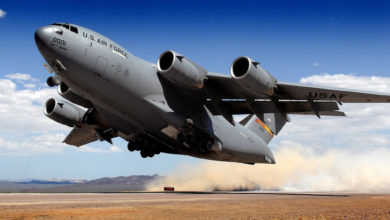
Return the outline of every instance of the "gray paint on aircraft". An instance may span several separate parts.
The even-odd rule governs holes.
[[[246,163],[275,163],[274,157],[267,143],[278,133],[289,119],[288,114],[335,115],[345,115],[337,108],[337,103],[350,102],[390,102],[390,95],[384,94],[310,86],[299,84],[279,82],[256,62],[247,57],[239,57],[232,63],[231,76],[209,72],[182,55],[172,51],[165,51],[157,64],[149,62],[135,56],[110,39],[93,31],[78,25],[58,23],[40,28],[35,32],[35,41],[40,52],[47,63],[73,92],[72,99],[74,103],[92,103],[93,106],[86,111],[81,122],[74,123],[74,128],[64,142],[71,145],[80,146],[98,139],[108,141],[118,136],[129,142],[129,151],[139,150],[143,157],[152,156],[161,152],[188,155],[206,159]],[[238,124],[231,120],[234,114],[252,114]],[[61,113],[51,114],[44,112],[47,116],[61,123]],[[71,109],[77,105],[64,101],[64,109]],[[68,118],[78,118],[71,112],[66,112]],[[55,119],[49,115],[56,115]]]

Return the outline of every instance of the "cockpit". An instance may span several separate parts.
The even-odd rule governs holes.
[[[60,26],[61,26],[67,29],[67,30],[71,30],[70,31],[75,33],[78,34],[78,28],[74,26],[64,23],[54,23],[51,25]],[[55,32],[58,34],[62,35],[62,30],[56,30]]]

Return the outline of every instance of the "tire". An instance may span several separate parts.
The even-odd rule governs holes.
[[[132,151],[136,150],[135,140],[134,142],[133,140],[129,142],[128,145],[128,149],[130,152],[134,152]]]
[[[154,156],[154,153],[151,151],[147,153],[147,156],[152,157]]]
[[[146,150],[141,150],[140,154],[142,158],[146,158],[148,156],[148,152],[144,151]]]
[[[208,152],[208,150],[206,144],[202,143],[199,143],[198,147],[200,151],[200,152],[204,153]]]
[[[48,77],[46,82],[49,87],[53,87],[56,86],[54,81],[53,77]]]
[[[186,141],[185,139],[185,142],[190,146],[192,146],[192,142],[193,144],[192,139],[192,135],[189,135],[185,136]]]
[[[185,143],[184,142],[184,137],[183,133],[180,132],[177,136],[177,141],[181,144]]]
[[[206,149],[209,151],[211,151],[213,146],[212,142],[210,141],[209,140],[206,144]]]
[[[147,148],[149,145],[149,141],[145,139],[142,141],[142,146],[143,148]]]

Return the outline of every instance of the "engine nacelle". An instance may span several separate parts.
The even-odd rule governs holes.
[[[182,55],[170,50],[161,54],[158,60],[157,65],[158,70],[161,75],[170,81],[174,83],[182,86],[186,88],[197,89],[201,89],[203,86],[203,82],[206,77],[207,71]]]
[[[93,106],[91,102],[88,100],[82,97],[75,92],[63,82],[61,82],[58,87],[57,90],[59,94],[60,95],[64,98],[71,102],[84,107],[87,108],[89,108]]]
[[[276,84],[277,80],[262,67],[259,63],[254,61],[248,57],[237,57],[233,62],[231,68],[231,75],[235,82],[249,94],[257,96],[262,96],[267,95],[272,96],[274,93],[274,89],[276,89]]]
[[[44,106],[44,114],[51,119],[59,123],[72,127],[76,124],[82,122],[83,118],[84,114],[85,116],[86,111],[80,108],[75,105],[68,102],[64,100],[62,101],[58,101],[53,98],[49,98],[51,99],[47,100]]]

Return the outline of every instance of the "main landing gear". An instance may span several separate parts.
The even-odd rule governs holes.
[[[160,143],[155,139],[145,134],[137,134],[136,137],[129,141],[128,146],[128,150],[132,152],[135,151],[140,151],[140,155],[144,158],[148,157],[152,157],[157,154],[161,152],[159,148],[160,148],[161,143]]]
[[[190,151],[194,152],[203,153],[207,153],[213,150],[213,145],[215,141],[215,138],[214,138],[205,132],[203,130],[199,129],[193,125],[193,121],[191,119],[187,119],[185,125],[182,130],[177,136],[177,141],[185,146],[189,148]]]

